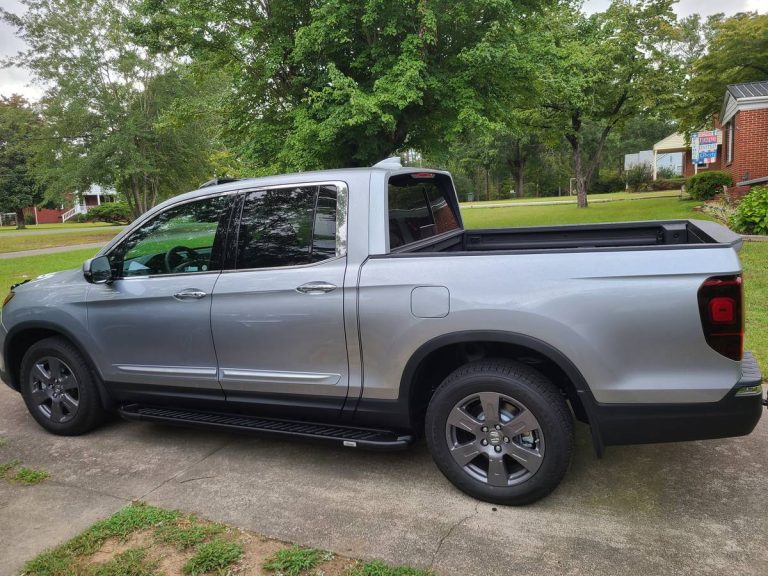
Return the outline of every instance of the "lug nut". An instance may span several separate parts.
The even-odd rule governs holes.
[[[481,442],[482,445],[485,446],[489,443],[488,442],[486,439],[482,439]]]
[[[507,437],[504,437],[504,441],[505,443],[509,443],[510,441],[511,440]]]
[[[502,429],[501,428],[501,427],[498,423],[496,426],[495,424],[495,429],[498,430]]]
[[[485,426],[484,425],[481,429],[482,432],[487,432],[488,430],[489,429]]]
[[[501,452],[502,449],[501,446],[496,446],[495,449],[496,453]]]

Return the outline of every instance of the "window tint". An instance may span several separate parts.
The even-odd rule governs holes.
[[[337,190],[330,186],[307,186],[252,192],[247,194],[243,207],[238,236],[237,268],[246,269],[300,265],[322,261],[342,253],[342,249],[338,243]]]
[[[449,181],[440,175],[432,175],[428,177],[405,174],[390,178],[388,188],[388,209],[390,249],[459,228],[459,222],[448,199],[453,192]]]
[[[142,226],[122,242],[109,256],[113,271],[117,276],[126,277],[173,273],[193,273],[206,272],[220,268],[219,255],[213,251],[219,225],[228,205],[228,197],[215,197],[187,203],[167,209]]]

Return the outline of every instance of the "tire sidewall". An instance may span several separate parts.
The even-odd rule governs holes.
[[[460,489],[482,500],[502,504],[523,504],[539,499],[553,490],[564,476],[570,462],[573,442],[572,423],[569,412],[567,420],[563,418],[562,407],[552,407],[552,398],[541,393],[537,388],[542,385],[552,385],[545,381],[533,387],[522,378],[490,373],[465,374],[455,379],[449,377],[435,394],[428,408],[425,429],[429,449],[437,465],[450,481]],[[545,443],[544,457],[541,466],[532,477],[520,484],[506,487],[491,486],[469,476],[452,457],[446,439],[446,421],[450,411],[463,399],[478,392],[496,392],[517,400],[530,410],[540,424]],[[566,408],[565,400],[559,399]]]
[[[62,339],[56,338],[50,338],[32,345],[23,357],[20,373],[20,391],[28,410],[39,425],[50,432],[60,435],[80,435],[93,427],[101,411],[98,393],[90,370],[82,356],[70,345]],[[43,357],[54,357],[66,363],[78,381],[79,394],[78,409],[74,417],[69,421],[62,423],[53,422],[40,412],[31,397],[32,388],[30,380],[30,373],[36,361]]]

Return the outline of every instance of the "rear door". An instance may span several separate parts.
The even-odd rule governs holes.
[[[339,410],[346,398],[349,378],[344,323],[344,277],[346,265],[346,185],[337,182],[290,185],[244,192],[236,230],[234,263],[222,273],[215,287],[211,316],[213,333],[219,364],[219,379],[228,401],[259,405],[271,412],[297,413],[295,408],[303,406],[311,410]]]

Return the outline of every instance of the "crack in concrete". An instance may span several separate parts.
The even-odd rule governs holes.
[[[439,540],[437,547],[433,553],[431,561],[427,570],[432,570],[438,555],[444,543],[457,528],[470,519],[476,516],[479,512],[480,501],[476,502],[474,512],[462,518],[453,524],[445,534]]]
[[[177,481],[180,484],[198,480],[209,479],[216,478],[216,476],[214,475],[210,475],[206,476],[194,477]]]
[[[203,462],[214,454],[228,446],[232,442],[224,442],[223,444],[210,451],[201,458],[178,472],[137,498],[137,500],[142,501],[151,494],[158,490],[171,481],[181,476],[187,471]]]

